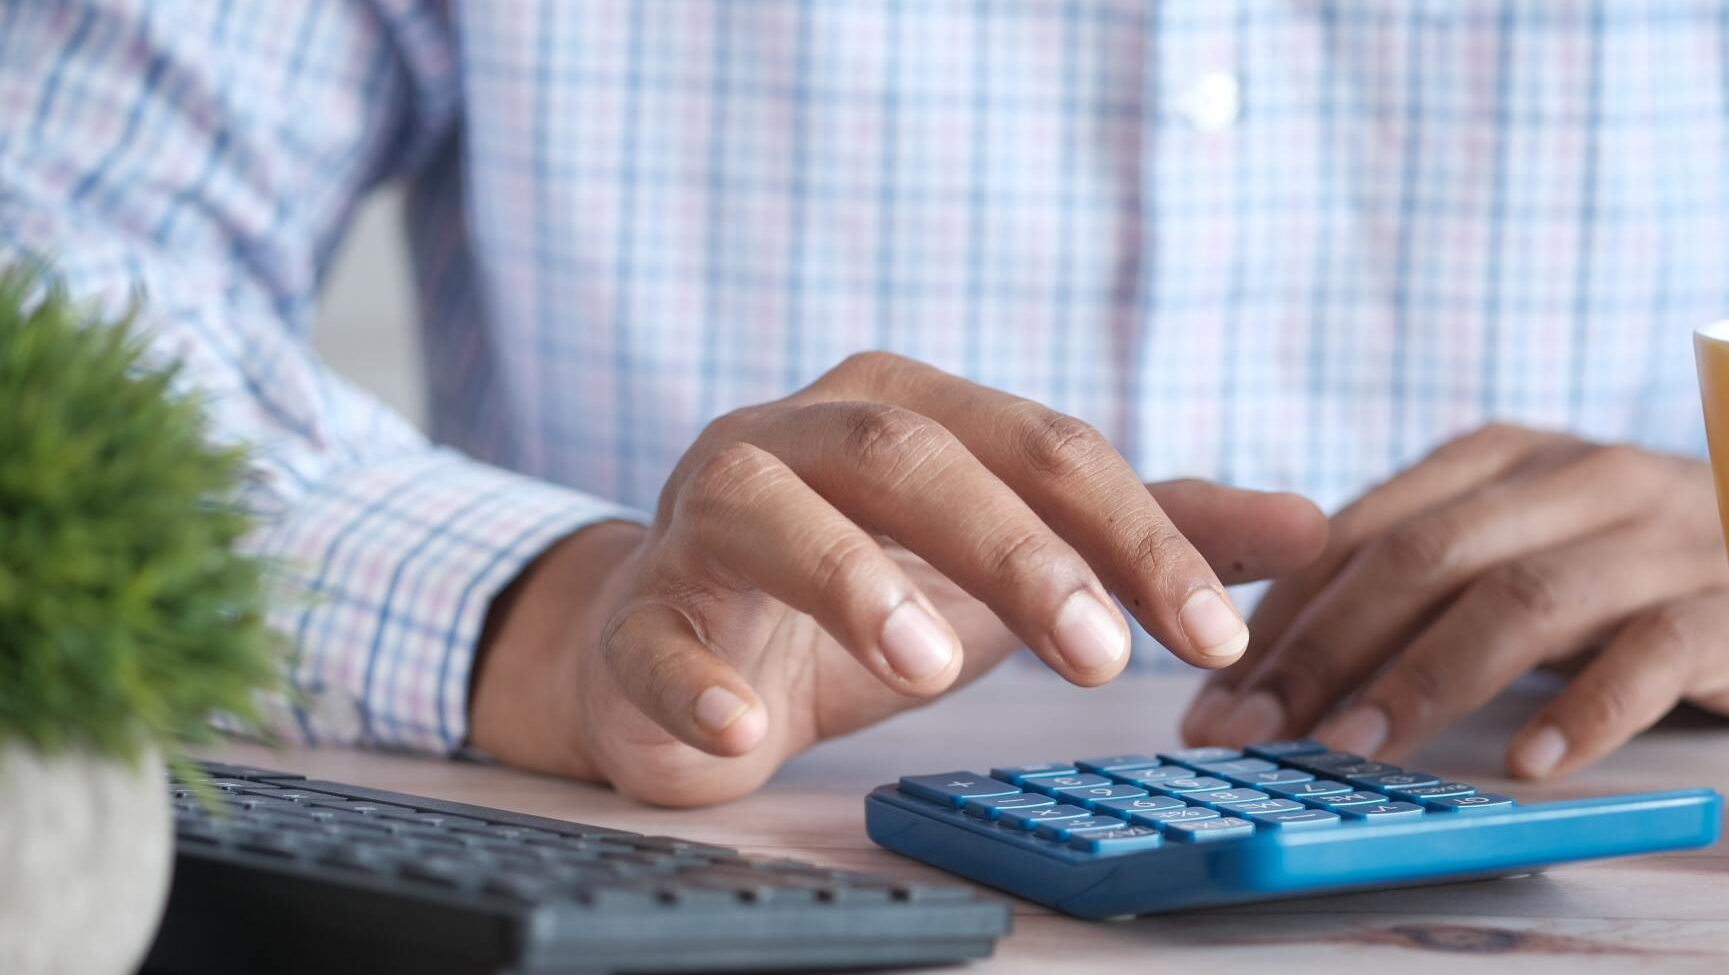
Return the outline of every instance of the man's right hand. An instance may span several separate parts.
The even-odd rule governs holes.
[[[604,781],[648,801],[682,805],[725,800],[754,790],[787,758],[817,741],[862,727],[977,676],[1022,644],[1075,684],[1094,685],[1113,679],[1127,661],[1130,635],[1113,595],[1163,644],[1189,663],[1213,669],[1238,659],[1249,637],[1209,560],[1231,583],[1291,571],[1317,555],[1325,542],[1326,518],[1304,499],[1178,481],[1149,488],[1100,434],[1077,419],[890,354],[854,355],[806,389],[783,400],[730,413],[708,426],[665,484],[652,526],[605,523],[575,533],[536,564],[495,611],[471,706],[473,743],[512,764]]]

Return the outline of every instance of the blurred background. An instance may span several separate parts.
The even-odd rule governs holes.
[[[401,218],[403,192],[394,189],[375,194],[360,212],[324,288],[313,344],[329,364],[375,393],[425,429],[426,408],[411,277]]]

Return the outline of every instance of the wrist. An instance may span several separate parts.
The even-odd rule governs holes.
[[[476,654],[470,693],[470,743],[485,753],[516,766],[583,779],[600,779],[578,712],[577,658],[586,635],[599,625],[608,579],[633,556],[648,528],[624,520],[593,524],[565,537],[532,562],[493,600]]]

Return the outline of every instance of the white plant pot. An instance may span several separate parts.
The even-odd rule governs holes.
[[[160,758],[150,753],[134,766],[74,750],[46,758],[16,739],[0,745],[0,973],[7,975],[128,975],[139,966],[157,928],[168,887],[172,857],[172,831],[169,801]]]

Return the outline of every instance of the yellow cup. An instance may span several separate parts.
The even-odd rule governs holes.
[[[1701,328],[1695,333],[1695,347],[1710,454],[1714,470],[1719,508],[1727,537],[1729,534],[1729,319]]]

